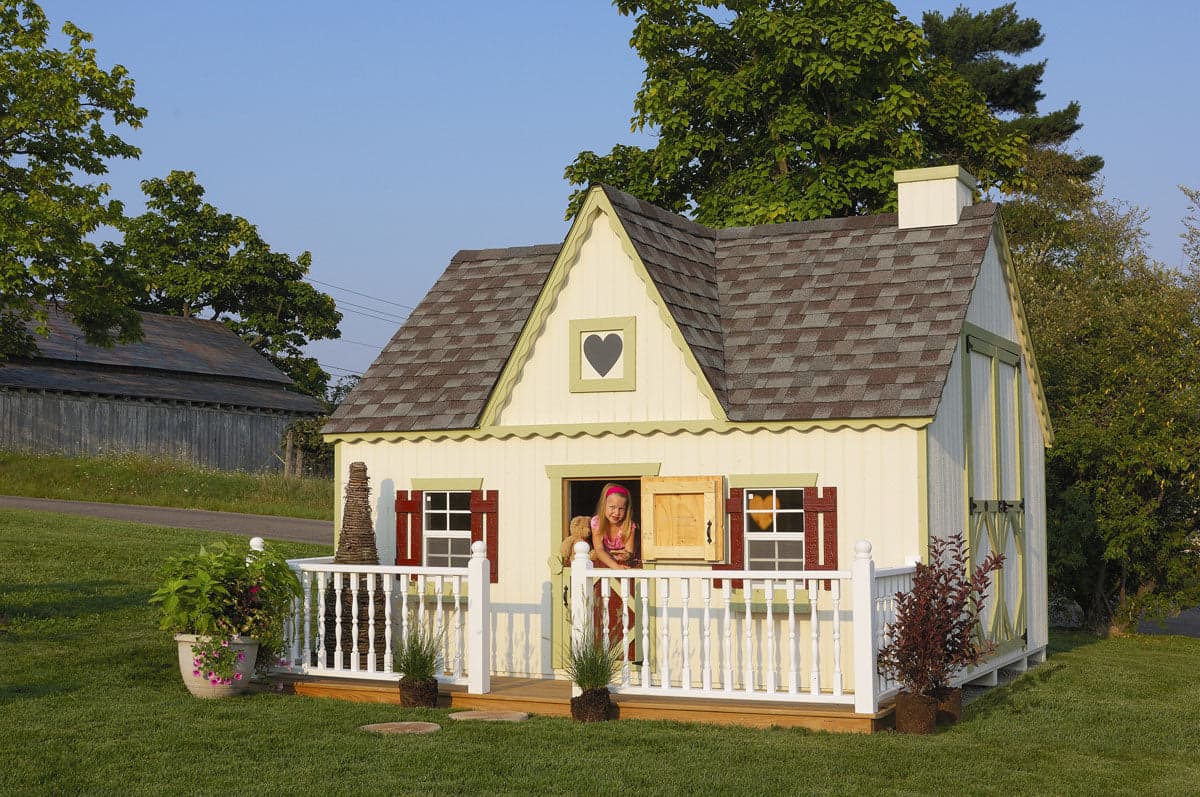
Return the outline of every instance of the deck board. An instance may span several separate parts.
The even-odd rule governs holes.
[[[755,727],[795,727],[836,732],[870,733],[891,727],[893,723],[890,706],[875,715],[859,715],[841,707],[822,704],[704,698],[614,694],[618,719],[666,720]],[[464,686],[442,685],[439,704],[441,708],[512,710],[547,716],[570,716],[571,682],[563,680],[508,677],[493,677],[489,694],[471,695]],[[364,702],[400,704],[397,682],[287,675],[278,675],[274,680],[290,694]]]

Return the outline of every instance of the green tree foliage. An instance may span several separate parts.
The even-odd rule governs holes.
[[[1015,3],[1008,3],[988,11],[974,13],[961,5],[947,18],[939,12],[925,12],[922,22],[931,54],[948,60],[957,72],[984,96],[990,109],[1004,118],[1004,128],[1025,133],[1031,147],[1053,148],[1066,143],[1082,126],[1078,119],[1080,108],[1078,102],[1070,102],[1066,107],[1043,114],[1037,113],[1037,105],[1045,96],[1040,87],[1045,72],[1046,60],[1019,65],[1002,56],[1023,56],[1041,45],[1044,40],[1040,24],[1036,19],[1018,17]],[[1082,156],[1060,153],[1075,175],[1084,180],[1091,180],[1103,166],[1103,159],[1096,155]]]
[[[248,220],[221,211],[203,200],[205,191],[192,172],[172,171],[166,178],[143,181],[142,188],[148,200],[146,213],[123,221],[124,247],[113,255],[142,277],[148,290],[138,304],[142,310],[184,316],[201,316],[221,320],[289,376],[303,392],[324,399],[329,379],[314,358],[304,356],[302,348],[310,340],[339,337],[338,323],[342,320],[333,299],[304,281],[312,261],[308,251],[295,258],[271,250]]]
[[[980,96],[944,59],[930,59],[922,32],[885,0],[738,0],[615,0],[620,14],[637,17],[631,44],[645,63],[645,78],[634,102],[633,130],[653,130],[658,142],[651,150],[619,144],[605,155],[582,151],[564,173],[573,185],[607,182],[677,212],[691,212],[699,222],[714,226],[767,223],[884,211],[895,207],[894,169],[961,162],[986,186],[1020,187],[1025,138],[1017,132],[1003,130]],[[577,212],[585,190],[572,193],[567,216]]]
[[[147,111],[134,103],[134,83],[119,64],[106,71],[97,64],[96,51],[88,46],[92,36],[68,22],[61,27],[70,44],[65,50],[48,47],[48,20],[39,6],[28,0],[0,0],[0,360],[32,353],[36,342],[26,327],[31,320],[44,320],[44,302],[59,299],[93,344],[133,340],[140,336],[140,319],[128,306],[140,289],[136,276],[105,256],[87,236],[104,225],[116,225],[123,214],[120,202],[107,199],[109,185],[86,179],[107,173],[106,158],[136,158],[140,151],[111,131],[113,125],[138,128]]]
[[[1196,275],[1183,275],[1151,260],[1145,251],[1142,212],[1101,199],[1099,189],[1081,179],[1059,152],[1032,152],[1030,165],[1038,194],[1015,198],[1003,211],[1056,435],[1055,445],[1046,453],[1051,589],[1077,599],[1095,627],[1128,626],[1144,611],[1159,616],[1200,600],[1200,484],[1194,468],[1200,457],[1200,288]],[[1194,214],[1187,226],[1193,241],[1200,241]]]

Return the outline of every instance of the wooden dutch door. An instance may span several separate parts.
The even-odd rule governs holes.
[[[979,632],[1003,649],[1021,645],[1026,634],[1025,536],[1025,508],[1022,465],[1021,358],[1017,345],[983,333],[966,335],[969,366],[966,375],[966,433],[968,472],[968,522],[969,567],[974,567],[993,551],[1005,555],[1003,568],[994,574],[980,618]]]

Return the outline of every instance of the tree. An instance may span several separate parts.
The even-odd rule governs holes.
[[[138,158],[139,150],[108,129],[114,124],[138,128],[147,111],[134,103],[134,83],[121,65],[106,71],[97,64],[96,51],[87,46],[93,37],[67,21],[61,29],[71,42],[66,50],[47,47],[48,22],[41,8],[30,0],[0,0],[0,362],[15,356],[29,356],[36,347],[27,324],[45,321],[44,302],[60,300],[91,343],[104,345],[140,338],[140,320],[130,306],[140,288],[136,276],[105,256],[89,236],[103,225],[117,225],[122,215],[121,203],[107,199],[109,185],[85,180],[107,172],[106,158]]]
[[[615,0],[620,14],[637,17],[631,44],[645,63],[645,79],[634,101],[633,130],[654,130],[659,141],[651,150],[620,144],[605,155],[582,151],[564,173],[573,185],[607,182],[677,212],[692,212],[698,221],[713,226],[764,223],[876,212],[895,208],[894,169],[959,162],[987,186],[1022,187],[1023,135],[1003,130],[978,93],[943,60],[929,58],[923,33],[884,0],[740,0]],[[576,213],[585,191],[572,193],[567,216]]]
[[[1083,181],[1055,150],[1029,162],[1038,194],[1015,197],[1004,209],[1021,290],[1056,433],[1056,443],[1047,453],[1049,572],[1052,591],[1071,596],[1083,606],[1094,627],[1128,626],[1144,613],[1162,616],[1200,600],[1200,485],[1193,466],[1200,458],[1200,286],[1195,275],[1182,275],[1151,260],[1144,249],[1143,212],[1101,199],[1099,187]],[[1200,241],[1194,214],[1187,230]]]
[[[187,317],[207,313],[209,318],[220,320],[288,375],[301,391],[323,399],[330,379],[314,358],[303,356],[302,347],[310,340],[339,337],[338,323],[342,320],[333,299],[304,281],[312,261],[308,251],[295,258],[271,250],[252,223],[241,217],[222,212],[203,200],[205,191],[192,172],[173,171],[165,178],[142,181],[142,189],[147,197],[147,212],[123,222],[124,245],[112,255],[142,277],[148,290],[138,303],[143,310]]]
[[[993,9],[973,14],[961,5],[947,18],[939,12],[926,12],[921,19],[931,54],[948,60],[962,77],[984,96],[990,109],[1003,117],[1004,129],[1020,131],[1026,135],[1031,147],[1054,148],[1065,144],[1082,126],[1078,119],[1081,106],[1075,101],[1063,108],[1043,114],[1038,113],[1037,104],[1046,97],[1040,89],[1047,61],[1018,65],[1000,56],[1025,56],[1044,42],[1040,23],[1035,19],[1018,17],[1015,3],[1008,3]],[[1103,166],[1103,159],[1096,155],[1078,155],[1062,152],[1065,162],[1076,176],[1086,181],[1091,180]]]

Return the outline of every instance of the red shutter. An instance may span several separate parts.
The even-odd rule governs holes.
[[[744,488],[730,488],[730,496],[726,499],[725,510],[729,517],[730,550],[728,564],[717,564],[713,566],[713,570],[739,570],[744,568],[744,533],[745,523],[744,500]],[[742,579],[735,579],[730,581],[733,589],[741,589],[743,585]],[[722,580],[717,579],[713,585],[718,588],[722,586]]]
[[[471,527],[471,542],[484,541],[490,568],[490,583],[497,583],[498,579],[498,492],[494,490],[489,491],[475,490],[470,495]]]
[[[838,566],[837,488],[830,486],[820,490],[816,487],[804,487],[805,539],[805,570],[836,570]],[[826,590],[830,588],[830,581],[825,581]]]
[[[423,543],[422,539],[423,523],[423,507],[422,492],[417,489],[409,493],[398,490],[395,503],[396,525],[396,565],[422,566],[423,562]]]

